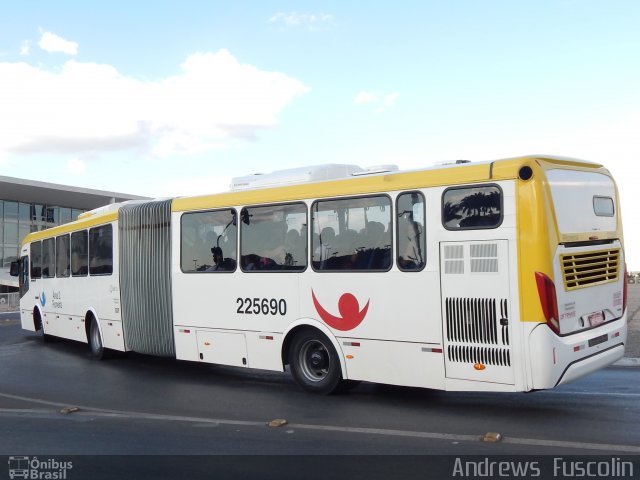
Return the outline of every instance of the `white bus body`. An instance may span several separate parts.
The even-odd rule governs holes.
[[[283,371],[289,363],[298,382],[307,390],[328,393],[354,380],[446,390],[521,391],[550,388],[611,364],[623,355],[626,338],[626,280],[617,192],[610,176],[601,166],[549,157],[526,157],[483,164],[471,164],[414,172],[385,173],[340,180],[154,202],[138,202],[86,215],[72,224],[28,236],[22,246],[21,316],[24,329],[88,343],[97,358],[110,350],[138,352],[239,367]],[[279,235],[304,236],[304,251],[263,272],[251,262],[259,241],[251,240],[250,229],[261,229],[272,208],[285,226]],[[218,237],[210,252],[224,240],[226,253],[236,251],[224,270],[209,264],[186,242],[205,233]],[[61,236],[71,237],[71,254],[58,254],[57,277],[44,278],[43,258],[37,257],[37,246]],[[91,274],[101,234],[106,243],[108,228],[111,232],[111,273],[100,266]],[[87,258],[88,275],[74,262],[73,245]],[[234,219],[207,227],[206,219],[216,214]],[[382,243],[373,247],[373,224],[381,224]],[[409,224],[419,235],[407,244],[403,231]],[[412,242],[422,242],[409,255],[399,251]],[[321,239],[332,233],[323,227],[331,224],[336,235],[333,243]],[[87,232],[89,253],[84,253],[82,230]],[[400,210],[411,199],[413,211]],[[63,237],[57,250],[68,248]],[[72,273],[65,276],[65,258]],[[486,202],[474,206],[468,198]],[[356,263],[366,257],[369,267]]]

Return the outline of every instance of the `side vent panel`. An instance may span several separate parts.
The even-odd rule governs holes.
[[[517,288],[510,279],[510,240],[503,239],[440,242],[440,270],[443,349],[446,379],[514,385],[516,381],[512,348],[513,335],[512,328],[519,328],[517,304],[512,303],[512,297]],[[451,389],[483,388],[453,381]]]
[[[485,243],[481,244],[470,244],[471,270],[472,273],[498,273],[498,251],[497,244],[493,243]]]
[[[444,249],[444,260],[445,274],[464,274],[464,245],[447,245]]]

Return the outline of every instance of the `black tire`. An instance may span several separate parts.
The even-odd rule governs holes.
[[[337,392],[341,393],[345,393],[359,386],[362,382],[358,380],[342,380],[337,390]]]
[[[34,326],[36,331],[42,331],[42,337],[43,343],[49,343],[55,340],[51,335],[46,334],[43,321],[38,310],[35,310],[33,314],[34,322]]]
[[[331,394],[337,390],[342,380],[340,361],[336,351],[329,339],[319,331],[313,330],[304,330],[296,335],[293,339],[290,350],[289,363],[292,375],[299,386],[308,392],[323,394]]]
[[[92,318],[89,328],[88,338],[88,342],[91,356],[96,360],[102,360],[106,358],[106,350],[103,345],[102,339],[98,325],[96,320]]]

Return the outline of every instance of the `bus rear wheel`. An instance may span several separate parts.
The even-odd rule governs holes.
[[[299,386],[305,390],[313,393],[330,394],[338,390],[342,379],[340,362],[336,351],[329,339],[319,331],[306,330],[299,333],[294,337],[291,347],[289,361],[292,375]]]
[[[88,341],[91,355],[94,359],[99,360],[106,358],[106,349],[104,348],[102,339],[101,335],[96,319],[92,317],[89,329]]]

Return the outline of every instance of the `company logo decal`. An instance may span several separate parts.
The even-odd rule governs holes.
[[[369,299],[361,311],[357,298],[352,293],[344,293],[340,298],[338,302],[338,309],[340,316],[336,316],[330,313],[321,305],[312,289],[312,297],[316,310],[323,321],[328,325],[336,330],[345,331],[351,330],[357,327],[364,319],[368,310],[370,301]]]
[[[42,292],[39,299],[40,303],[42,307],[45,307],[46,303],[46,296],[43,290]]]

